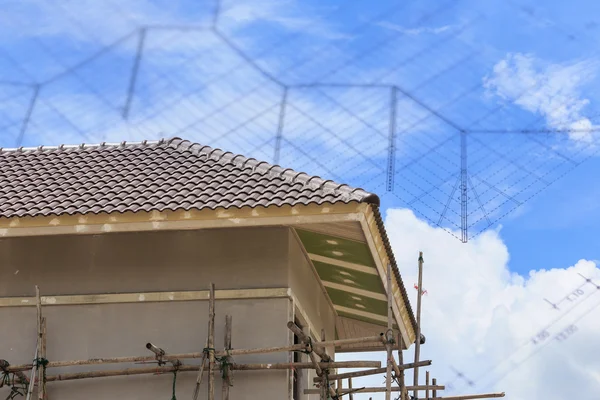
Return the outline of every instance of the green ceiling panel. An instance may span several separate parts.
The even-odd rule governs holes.
[[[316,254],[318,255],[361,265],[375,267],[375,264],[371,255],[370,249],[366,243],[351,240],[329,235],[296,229],[298,235],[308,253]]]
[[[387,323],[385,322],[380,321],[371,319],[370,318],[357,315],[351,313],[347,313],[342,311],[337,311],[338,316],[347,318],[364,322],[372,324],[381,326],[382,328],[382,332],[384,332],[387,325]],[[397,324],[393,324],[393,329],[398,329],[398,325]]]
[[[331,259],[354,264],[373,269],[373,274],[329,263],[325,260],[318,261],[311,260],[322,282],[326,285],[329,283],[346,286],[348,290],[342,290],[325,286],[328,295],[334,305],[358,312],[368,313],[382,317],[388,317],[387,301],[370,297],[355,293],[355,290],[361,290],[380,295],[386,294],[371,253],[367,243],[347,239],[315,232],[295,228],[297,233],[303,245],[308,253]],[[387,323],[383,321],[356,314],[337,310],[339,316],[381,326],[384,330]]]
[[[383,285],[379,276],[334,265],[313,260],[312,262],[319,275],[321,280],[344,285],[359,289],[365,290],[376,293],[385,294],[385,291]]]
[[[334,304],[340,306],[379,315],[382,316],[387,317],[387,302],[385,301],[375,299],[345,291],[326,287],[326,291],[328,292],[330,298]]]

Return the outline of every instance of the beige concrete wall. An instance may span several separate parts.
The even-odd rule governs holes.
[[[39,284],[43,294],[70,294],[159,291],[205,290],[211,281],[220,289],[275,287],[286,287],[288,271],[287,264],[289,230],[285,228],[244,228],[240,229],[220,229],[189,231],[173,231],[95,235],[31,237],[0,239],[0,296],[30,296],[34,294],[34,285]]]
[[[211,281],[220,289],[275,287],[286,287],[289,281],[290,267],[289,257],[296,257],[290,247],[289,229],[284,228],[245,228],[221,230],[109,234],[94,236],[61,236],[0,239],[0,297],[34,295],[34,285],[38,284],[43,295],[80,294],[122,292],[205,290]],[[206,301],[187,302],[44,306],[44,313],[48,321],[48,360],[59,360],[148,354],[144,344],[150,341],[172,353],[200,351],[203,347],[207,332],[208,306]],[[217,300],[216,345],[222,348],[225,314],[233,315],[233,347],[244,348],[287,345],[291,338],[285,323],[293,316],[289,299]],[[158,376],[137,376],[48,383],[50,398],[73,399],[170,399],[173,374]],[[0,308],[0,356],[14,364],[31,362],[35,348],[35,308],[31,307]],[[243,372],[236,372],[231,395],[232,399],[287,399],[291,382],[286,371]],[[177,398],[191,397],[196,374],[188,372],[178,375]],[[235,357],[235,362],[288,362],[288,353]],[[49,374],[95,369],[88,367],[49,370]],[[141,365],[108,365],[109,370]],[[4,387],[0,392],[0,398],[9,394]],[[202,387],[201,398],[206,398],[206,387]]]
[[[203,302],[111,304],[78,306],[48,306],[43,309],[47,320],[47,359],[52,360],[66,360],[143,355],[152,355],[144,346],[148,341],[172,353],[197,352],[203,348],[207,336],[208,304]],[[262,346],[282,346],[288,344],[288,331],[285,325],[291,305],[288,299],[266,299],[247,301],[216,301],[216,348],[223,348],[225,314],[233,315],[232,342],[234,347],[247,348]],[[85,398],[92,399],[171,399],[173,374],[89,379],[48,383],[49,398],[68,400]],[[35,307],[21,308],[0,308],[0,356],[15,364],[31,362],[35,349],[36,336]],[[234,376],[234,385],[231,389],[231,399],[285,399],[288,392],[287,371],[237,371]],[[83,371],[143,367],[138,364],[111,364],[99,366],[87,366],[49,369],[49,375]],[[177,381],[177,398],[189,398],[193,392],[196,376],[195,372],[180,372]],[[235,357],[235,362],[287,362],[287,353],[268,354]],[[221,397],[221,382],[217,373],[217,400]],[[206,398],[207,388],[205,376],[200,399]],[[9,390],[0,388],[0,398],[6,398]],[[184,365],[198,364],[199,360],[185,360]]]

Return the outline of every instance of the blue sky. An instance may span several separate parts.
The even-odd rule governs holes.
[[[576,271],[599,272],[588,264],[600,259],[597,226],[600,221],[599,190],[595,183],[600,167],[597,139],[599,108],[598,87],[600,24],[595,19],[600,10],[598,2],[434,0],[359,2],[329,1],[224,0],[214,28],[215,1],[112,0],[46,3],[38,0],[8,1],[0,18],[0,146],[7,147],[154,139],[175,135],[268,161],[278,160],[279,164],[371,190],[380,195],[390,232],[407,232],[393,222],[405,224],[434,237],[441,231],[447,236],[434,252],[445,250],[455,259],[440,258],[436,268],[471,266],[503,293],[525,293],[502,303],[512,312],[517,312],[577,284]],[[466,183],[468,244],[461,243],[461,181]],[[410,242],[395,234],[398,257],[412,263],[403,242]],[[498,303],[483,301],[482,319],[496,315]],[[416,235],[418,248],[429,248],[428,237]],[[431,295],[432,308],[448,299]],[[527,292],[538,284],[543,295]],[[575,278],[556,277],[568,270]],[[561,286],[542,276],[559,278]],[[462,275],[456,285],[471,278]],[[461,161],[468,172],[461,176]],[[453,265],[465,256],[465,263]]]

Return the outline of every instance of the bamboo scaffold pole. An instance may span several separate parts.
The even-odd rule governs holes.
[[[318,345],[314,346],[312,338],[303,332],[292,320],[287,323],[288,330],[289,328],[306,347],[309,357],[315,368],[315,370],[318,376],[323,378],[318,394],[322,397],[325,396],[324,390],[333,398],[337,397],[334,389],[328,384],[328,369],[321,368],[317,359],[316,354],[320,357],[322,361],[328,362],[331,361],[331,357],[326,352],[324,347]]]
[[[298,337],[301,342],[305,343],[304,347],[308,350],[312,350],[317,355],[324,361],[326,362],[331,360],[331,358],[326,352],[323,343],[318,342],[313,340],[306,334],[293,322],[289,321],[287,324],[288,329],[289,329]]]
[[[417,328],[415,346],[415,363],[419,361],[420,353],[421,331],[421,312],[422,294],[423,286],[422,288],[423,274],[423,253],[419,251],[418,266],[418,285],[417,292],[418,290],[417,303]],[[414,372],[413,386],[418,386],[418,373],[419,371],[417,367]],[[417,398],[417,391],[413,391],[413,397]]]
[[[505,392],[501,392],[499,393],[476,394],[470,395],[463,395],[443,397],[434,397],[429,400],[468,400],[481,399],[498,398],[505,397]]]
[[[231,371],[229,367],[231,360],[229,356],[225,354],[224,359],[223,367],[222,394],[222,400],[229,400],[229,389],[232,383]],[[226,315],[225,333],[224,340],[225,352],[231,349],[232,343],[232,316]]]
[[[404,369],[400,369],[400,373],[398,377],[401,390],[400,400],[408,400],[408,395],[406,390]],[[404,364],[403,359],[403,341],[402,334],[400,331],[398,334],[398,361],[400,365]],[[416,365],[417,367],[417,363],[412,363]],[[431,362],[428,363],[431,365]]]
[[[208,340],[208,356],[209,360],[208,369],[209,376],[208,377],[208,400],[214,400],[214,374],[215,360],[214,339],[215,327],[214,329],[215,313],[215,286],[213,282],[210,285],[209,310],[209,317]]]
[[[43,400],[44,395],[43,388],[43,369],[44,367],[40,364],[40,360],[44,358],[43,339],[43,321],[41,305],[41,299],[39,287],[36,284],[35,288],[36,294],[37,326],[37,330],[38,350],[39,353],[34,362],[38,364],[37,366],[38,384],[38,399]],[[32,375],[32,381],[35,381],[35,379]]]
[[[387,387],[364,387],[366,388],[353,389],[353,393],[378,393],[387,392]],[[410,386],[406,388],[409,390],[423,391],[429,389],[444,390],[445,386],[429,386],[421,385],[419,386]],[[319,389],[305,389],[303,394],[319,394]],[[393,392],[397,392],[402,389],[399,387],[392,387],[391,390]],[[343,389],[340,394],[344,395],[349,392],[349,389]]]
[[[60,374],[47,376],[47,382],[85,379],[90,378],[96,378],[120,376],[151,374],[159,374],[176,371],[181,372],[198,372],[199,365],[182,365],[178,367],[173,366],[133,368],[117,370],[99,371]],[[314,369],[314,364],[311,362],[301,362],[297,363],[279,363],[267,364],[263,363],[257,364],[230,364],[231,370],[246,371],[273,370],[308,369]],[[341,361],[335,362],[319,363],[320,368],[324,369],[333,368],[376,368],[381,367],[381,362],[377,361]]]
[[[329,383],[329,370],[325,369],[318,375],[325,378],[324,382],[319,385],[320,391],[320,400],[328,400],[331,396],[331,392],[335,393],[335,396],[332,398],[337,398],[337,392],[334,392],[333,389]],[[314,364],[316,361],[312,347],[312,341],[308,343],[304,343],[307,345],[307,351],[309,351],[309,357]],[[325,340],[325,334],[324,329],[321,329],[321,333],[320,340],[323,341]],[[307,329],[306,332],[304,330],[305,335],[310,335],[310,329]],[[322,348],[322,352],[326,354],[325,348]]]
[[[46,347],[47,343],[46,330],[46,318],[42,316],[41,321],[41,329],[42,329],[40,341],[41,341],[40,347],[41,351],[40,357],[42,365],[41,366],[41,377],[38,381],[39,400],[47,400],[48,396],[46,388],[46,382],[45,378],[46,374],[46,367],[48,362],[46,358]]]
[[[50,361],[47,365],[48,368],[53,368],[74,366],[112,364],[125,363],[148,362],[155,361],[155,357],[151,356],[127,356],[125,357],[97,358],[84,360],[56,361]],[[263,354],[292,351],[301,351],[307,349],[303,343],[298,345],[283,346],[263,348],[247,349],[233,349],[228,352],[229,356],[259,354]],[[180,353],[165,354],[162,359],[166,361],[190,359],[202,359],[207,352],[202,352]],[[6,366],[7,372],[16,372],[30,370],[34,364],[28,363],[29,364],[13,365]],[[215,351],[215,356],[221,357],[227,354],[225,351]],[[375,337],[379,343],[380,336],[368,337],[372,342]],[[335,345],[337,341],[327,341],[328,344]],[[320,347],[324,343],[319,343],[313,346]],[[205,347],[209,347],[207,343]]]
[[[34,385],[35,385],[35,376],[37,369],[37,363],[34,363],[34,365],[32,368],[30,376],[31,378],[29,381],[29,386],[28,384],[27,391],[26,400],[29,400],[31,397]],[[39,354],[39,343],[36,347],[34,359],[37,359]]]
[[[315,369],[314,363],[310,362],[299,362],[295,363],[285,363],[263,364],[232,364],[232,370],[266,370],[273,369],[277,370],[286,369]],[[336,362],[332,361],[330,362],[318,362],[317,365],[322,369],[351,368],[381,368],[381,361],[342,361]]]
[[[41,369],[39,368],[40,364],[39,359],[40,355],[42,340],[42,323],[41,304],[41,300],[39,288],[36,284],[35,288],[36,296],[37,321],[36,319],[37,331],[37,336],[35,353],[33,365],[30,376],[30,381],[28,387],[27,386],[26,400],[30,400],[32,395],[34,386],[35,386],[36,374],[38,374],[38,386],[42,379]],[[38,392],[40,390],[38,387]]]
[[[360,371],[356,371],[345,373],[335,374],[329,375],[329,379],[343,379],[361,377],[386,373],[387,367],[380,368]],[[401,372],[405,370],[424,366],[428,366],[432,364],[432,360],[424,360],[417,363],[413,363],[398,365],[398,368]],[[323,379],[320,377],[316,377],[312,379],[315,382],[319,382]]]
[[[426,376],[425,383],[428,387],[429,386],[430,378],[430,372],[428,371],[426,371]],[[425,395],[425,399],[428,400],[430,399],[429,392],[429,390],[426,390]]]
[[[315,346],[321,347],[332,346],[336,346],[336,347],[340,346],[356,344],[369,343],[375,343],[380,341],[380,335],[376,335],[378,336],[373,336],[357,338],[342,339],[332,340],[326,340],[315,343],[312,344]]]
[[[207,353],[208,352],[204,351],[200,367],[198,371],[198,373],[196,381],[195,392],[194,390],[193,400],[197,400],[199,393],[200,388],[202,381],[204,369],[206,364],[207,357]],[[204,349],[208,347],[208,338],[205,343]]]
[[[386,400],[391,400],[392,388],[392,369],[393,365],[392,360],[393,356],[392,351],[393,329],[392,296],[391,263],[388,263],[387,270],[387,310],[388,314],[387,317],[387,329],[384,342],[387,354],[386,373],[386,394],[385,396]]]

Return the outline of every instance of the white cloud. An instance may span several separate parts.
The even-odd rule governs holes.
[[[582,61],[566,64],[553,64],[545,65],[539,60],[528,54],[516,53],[509,54],[495,65],[491,74],[484,78],[484,84],[489,93],[511,102],[532,113],[536,113],[545,118],[547,125],[554,129],[566,129],[573,130],[570,134],[571,139],[590,142],[594,136],[589,129],[597,128],[585,115],[584,110],[590,102],[582,93],[584,85],[590,82],[597,72],[598,63],[594,61]]]
[[[414,36],[427,33],[432,34],[439,34],[450,30],[454,28],[454,25],[445,25],[437,27],[430,27],[408,28],[404,27],[400,25],[384,21],[376,23],[380,27],[400,32],[407,35]]]
[[[79,0],[75,2],[63,0],[48,2],[37,0],[23,0],[4,7],[0,20],[2,21],[0,31],[6,34],[4,38],[10,37],[13,41],[18,38],[29,37],[36,37],[40,38],[55,37],[83,42],[91,42],[96,45],[110,43],[116,38],[132,31],[139,26],[146,25],[192,24],[201,25],[206,22],[206,18],[198,19],[198,12],[194,9],[188,9],[186,13],[182,13],[175,2],[144,0],[107,1]],[[20,36],[14,38],[15,33]]]
[[[386,218],[386,224],[392,245],[411,298],[417,298],[413,285],[417,280],[417,265],[418,251],[424,251],[424,288],[429,292],[423,299],[422,327],[428,341],[421,349],[421,359],[432,359],[434,364],[429,369],[440,384],[454,384],[455,390],[446,390],[445,396],[496,391],[505,391],[509,400],[543,399],[560,400],[576,395],[577,399],[595,399],[600,388],[600,361],[594,356],[600,352],[600,324],[596,323],[600,310],[600,290],[583,279],[579,274],[592,278],[600,285],[600,270],[593,261],[580,260],[569,268],[531,271],[526,277],[509,272],[510,254],[498,231],[488,231],[464,245],[439,228],[429,226],[407,209],[389,209]],[[354,386],[381,386],[381,377],[353,381]],[[457,379],[452,367],[461,372],[476,385],[470,388],[464,380]],[[577,329],[562,340],[554,339],[573,324]],[[549,335],[534,345],[531,339],[545,329]],[[359,357],[366,359],[382,359],[382,354],[366,354]],[[559,310],[553,309],[543,298],[558,304]],[[410,350],[405,355],[405,363],[414,358]],[[566,295],[578,289],[582,291],[566,299]],[[343,359],[353,359],[356,355],[345,355]],[[420,374],[423,383],[425,373],[423,369]],[[408,382],[412,383],[412,375],[408,374]],[[368,399],[365,394],[356,399]]]
[[[250,0],[225,1],[219,17],[219,26],[228,29],[238,30],[254,23],[270,23],[278,26],[288,31],[301,31],[305,34],[331,40],[350,38],[334,27],[330,23],[319,18],[316,9],[309,9],[305,3],[292,0]]]

